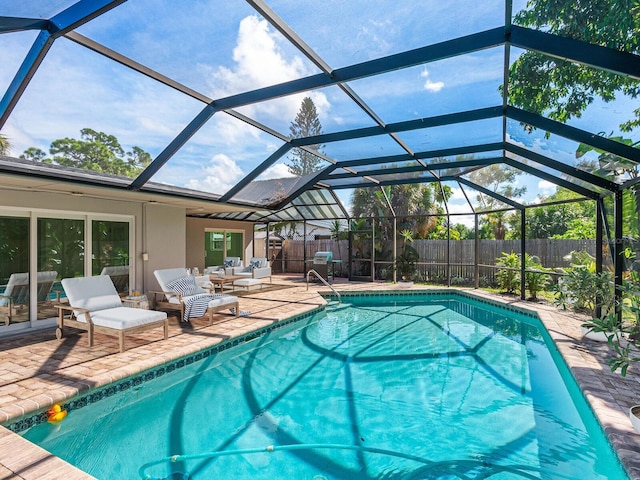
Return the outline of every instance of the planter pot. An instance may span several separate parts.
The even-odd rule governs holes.
[[[640,433],[640,405],[635,405],[630,408],[630,419],[633,426],[636,431]]]
[[[581,327],[582,332],[584,337],[593,340],[602,342],[606,342],[608,341],[607,336],[604,332],[594,332],[584,327]]]
[[[413,281],[398,281],[398,286],[401,287],[406,288],[411,287],[415,284],[414,283]]]

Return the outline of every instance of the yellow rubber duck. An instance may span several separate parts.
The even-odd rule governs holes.
[[[63,410],[59,404],[55,404],[47,411],[48,419],[48,423],[58,423],[62,421],[67,415],[67,410]]]

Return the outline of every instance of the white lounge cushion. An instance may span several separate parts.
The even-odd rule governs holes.
[[[94,276],[90,277],[64,278],[61,282],[71,306],[86,309],[92,312],[114,308],[123,306],[121,300],[109,276]],[[86,321],[82,312],[75,312],[76,316],[79,321]]]
[[[178,268],[163,269],[154,271],[154,274],[159,284],[163,291],[168,291],[167,284],[171,282],[187,275],[186,267],[176,267]]]
[[[167,313],[153,310],[147,310],[121,306],[119,307],[111,308],[104,310],[99,310],[91,313],[92,322],[96,325],[122,330],[163,320],[167,317]]]
[[[210,308],[213,307],[221,306],[226,305],[231,305],[235,304],[238,300],[236,296],[228,295],[224,295],[210,301],[208,305]]]
[[[262,284],[262,280],[260,279],[248,278],[242,278],[244,279],[235,280],[233,283],[234,286],[248,287]]]

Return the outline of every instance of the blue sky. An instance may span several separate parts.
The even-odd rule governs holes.
[[[308,61],[244,1],[184,0],[180,2],[130,1],[80,28],[77,32],[214,99],[318,73],[318,68]],[[81,128],[87,127],[115,135],[126,149],[136,145],[156,156],[203,107],[201,103],[150,80],[65,39],[57,40],[2,131],[11,141],[16,156],[32,145],[47,151],[53,139],[78,136]],[[268,3],[333,69],[500,26],[504,23],[504,1],[433,0],[413,1],[330,0],[306,3],[303,10],[298,0],[275,0]],[[387,123],[501,104],[498,87],[502,82],[503,48],[495,48],[350,83],[350,87]],[[281,140],[219,112],[154,176],[153,181],[219,193],[226,191],[282,144]],[[305,95],[314,99],[325,133],[374,125],[337,86],[243,107],[237,110],[286,135]],[[484,122],[400,134],[414,151],[500,140],[500,129]],[[595,103],[575,124],[579,128],[615,131],[636,105],[624,99],[612,104]],[[32,32],[0,35],[0,88],[6,88],[36,35]],[[516,125],[508,130],[511,140],[562,161],[575,162],[575,144],[556,137],[545,138],[543,132],[525,133]],[[384,137],[326,145],[323,152],[338,160],[402,152],[398,146]],[[24,3],[16,0],[0,4],[0,14],[33,16],[32,4],[53,9],[66,7],[70,1]],[[528,186],[527,202],[540,193],[552,193],[552,185],[524,175],[517,180]],[[283,159],[259,178],[288,176]],[[456,191],[452,209],[463,208],[462,195]],[[514,1],[514,12],[524,7],[524,1]],[[521,52],[512,48],[512,61]]]

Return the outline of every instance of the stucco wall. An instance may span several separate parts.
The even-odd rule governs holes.
[[[32,210],[45,215],[49,212],[56,215],[63,214],[83,215],[87,214],[125,216],[134,218],[134,249],[131,253],[130,263],[133,269],[134,282],[132,288],[147,291],[158,287],[153,274],[154,269],[185,265],[185,212],[183,208],[171,207],[160,204],[152,204],[141,201],[125,201],[86,195],[79,197],[66,194],[43,192],[0,189],[0,216],[3,212]],[[144,251],[148,253],[148,261],[142,261]]]
[[[186,247],[185,226],[186,213],[184,209],[175,207],[169,207],[157,204],[145,204],[143,208],[145,223],[144,229],[147,233],[144,239],[142,252],[148,252],[148,261],[141,261],[142,255],[137,256],[144,273],[144,281],[145,291],[152,290],[158,290],[159,286],[153,274],[153,270],[185,266],[185,251]]]

